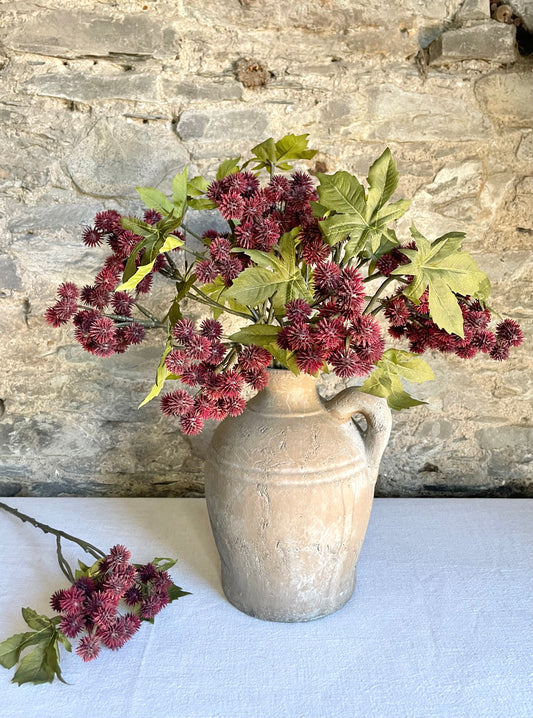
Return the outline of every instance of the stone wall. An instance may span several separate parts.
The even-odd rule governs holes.
[[[188,163],[194,171],[209,174],[223,157],[242,153],[269,136],[308,132],[323,172],[344,168],[364,177],[370,162],[389,145],[403,175],[398,196],[413,197],[412,209],[397,229],[404,237],[413,216],[420,230],[432,237],[452,228],[468,232],[467,247],[493,281],[493,309],[522,323],[528,341],[503,365],[482,357],[468,363],[449,356],[428,357],[438,378],[416,390],[429,404],[394,416],[394,433],[383,461],[378,491],[381,495],[533,495],[531,396],[532,87],[530,58],[518,53],[514,26],[490,18],[489,0],[405,0],[401,3],[318,0],[287,3],[276,0],[230,0],[178,2],[171,0],[52,0],[4,2],[0,5],[0,115],[3,130],[0,154],[0,320],[2,359],[0,391],[0,495],[202,495],[202,439],[190,444],[159,411],[155,402],[137,412],[136,406],[151,386],[162,337],[106,361],[83,353],[69,330],[53,330],[42,317],[62,280],[86,283],[98,265],[99,253],[82,247],[79,228],[103,208],[136,211],[135,185],[169,188],[172,175]],[[511,9],[523,21],[518,30],[522,53],[528,52],[533,12],[531,0],[516,0]],[[330,378],[322,389],[327,396],[341,385]]]

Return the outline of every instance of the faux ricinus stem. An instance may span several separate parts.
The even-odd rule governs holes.
[[[65,539],[79,545],[85,552],[90,554],[96,559],[104,558],[105,553],[93,545],[88,542],[71,535],[65,532],[38,521],[32,517],[21,512],[15,508],[11,507],[0,501],[0,508],[14,515],[24,522],[27,522],[45,533],[55,535],[56,539],[57,554],[59,566],[64,574],[70,582],[74,582],[72,571],[62,552],[61,540]]]

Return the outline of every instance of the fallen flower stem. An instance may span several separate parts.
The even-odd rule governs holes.
[[[56,529],[33,518],[0,501],[0,508],[14,515],[24,522],[27,522],[47,534],[51,534],[56,536],[56,543],[59,566],[69,581],[73,582],[74,578],[70,567],[63,554],[61,546],[61,539],[65,539],[79,545],[85,552],[90,554],[97,559],[105,558],[105,553],[93,545],[83,540],[73,536],[63,531]]]

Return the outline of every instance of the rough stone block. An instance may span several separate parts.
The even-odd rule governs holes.
[[[530,72],[508,72],[491,74],[480,79],[475,86],[475,95],[484,107],[488,116],[495,124],[519,128],[530,128],[533,120],[533,85]]]
[[[486,0],[465,0],[455,15],[455,20],[459,22],[465,22],[477,20],[486,20],[490,19],[490,3]]]
[[[21,13],[2,38],[6,48],[42,55],[67,58],[86,57],[101,57],[126,55],[132,57],[173,57],[178,53],[179,45],[176,33],[170,24],[142,15],[134,14],[120,18],[104,17],[92,11],[63,8],[41,10],[36,14],[25,16]]]
[[[12,258],[6,255],[0,255],[0,290],[21,290],[22,288],[20,278],[17,273],[16,266]]]
[[[91,131],[76,147],[66,162],[66,170],[75,183],[78,189],[85,193],[102,197],[129,196],[136,196],[135,187],[140,186],[157,187],[169,173],[182,171],[188,160],[188,155],[168,127],[153,124],[149,126],[135,123],[129,123],[120,118],[107,118],[96,122]]]
[[[213,102],[217,102],[231,100],[238,100],[242,98],[242,86],[235,81],[210,82],[206,83],[202,82],[198,82],[178,81],[171,78],[162,78],[162,91],[163,95],[167,101],[174,102],[186,100],[191,101],[199,101],[203,100]]]
[[[483,60],[503,64],[510,64],[516,61],[516,27],[490,20],[482,24],[447,31],[429,45],[429,63],[439,65],[466,60]]]
[[[511,5],[516,15],[522,19],[525,26],[530,32],[533,31],[533,0],[512,0]]]
[[[407,142],[441,141],[444,137],[448,141],[461,141],[485,139],[489,124],[475,106],[459,95],[448,92],[443,94],[439,87],[426,91],[408,91],[391,84],[382,84],[367,94],[367,110],[358,109],[357,117],[363,136],[367,139],[375,139],[387,142],[394,141]]]
[[[80,102],[89,103],[98,100],[107,100],[111,99],[147,102],[157,102],[157,81],[154,75],[124,72],[119,74],[109,75],[83,74],[62,73],[37,76],[24,83],[23,87],[28,93],[37,95],[61,98]]]
[[[247,136],[253,140],[261,141],[268,125],[268,116],[265,110],[258,108],[240,110],[233,110],[223,113],[200,112],[187,110],[181,114],[177,127],[178,134],[183,141],[194,140],[205,142],[226,139],[240,139]]]

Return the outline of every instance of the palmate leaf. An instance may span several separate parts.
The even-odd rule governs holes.
[[[268,253],[257,250],[241,250],[252,259],[257,266],[245,269],[221,295],[224,299],[231,298],[243,305],[256,306],[269,298],[272,302],[277,316],[283,315],[288,301],[299,297],[309,302],[313,301],[313,296],[307,285],[300,269],[295,263],[295,253],[301,228],[297,227],[282,236],[276,248]]]
[[[392,272],[392,275],[413,275],[413,281],[403,290],[403,294],[416,303],[425,290],[429,287],[429,313],[436,325],[447,332],[464,338],[463,317],[456,294],[485,300],[490,290],[490,283],[485,273],[481,271],[471,256],[460,248],[464,237],[464,233],[448,233],[431,242],[424,237],[413,225],[411,231],[418,250],[401,250],[409,259],[411,264],[403,265]]]
[[[403,389],[401,377],[415,383],[420,383],[434,379],[434,374],[428,364],[417,355],[403,350],[389,349],[384,354],[381,360],[376,363],[376,367],[360,388],[362,392],[385,398],[392,409],[399,410],[426,403],[411,396]]]
[[[315,155],[317,151],[308,148],[308,134],[300,135],[289,134],[275,142],[271,137],[254,147],[251,151],[255,158],[255,170],[265,167],[272,171],[275,167],[281,170],[287,170],[291,169],[291,162],[300,159],[310,159]]]
[[[276,155],[276,159],[278,163],[299,159],[310,159],[316,155],[318,150],[308,149],[308,134],[298,135],[288,134],[275,143]]]
[[[347,239],[344,249],[345,259],[360,255],[375,260],[390,249],[391,235],[387,225],[402,216],[407,210],[410,204],[409,200],[399,200],[391,204],[386,204],[397,187],[398,173],[389,148],[376,160],[370,169],[368,177],[369,190],[367,196],[363,187],[356,177],[347,172],[338,172],[333,175],[325,175],[318,173],[320,184],[318,188],[319,201],[313,209],[315,216],[330,215],[318,223],[326,241],[332,246]]]

